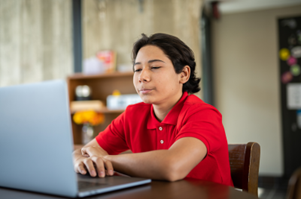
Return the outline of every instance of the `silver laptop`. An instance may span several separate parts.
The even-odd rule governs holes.
[[[56,80],[39,83],[5,87],[0,87],[0,157],[1,161],[0,166],[0,187],[5,187],[71,197],[84,197],[89,195],[103,193],[139,185],[150,183],[151,179],[135,178],[120,176],[115,176],[103,178],[93,178],[89,176],[82,176],[74,172],[72,159],[73,143],[71,128],[71,116],[70,116],[66,82],[63,80]]]

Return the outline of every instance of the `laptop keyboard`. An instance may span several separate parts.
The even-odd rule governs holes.
[[[79,190],[91,188],[96,187],[98,187],[102,185],[106,185],[106,183],[94,182],[82,181],[78,181],[78,186]]]

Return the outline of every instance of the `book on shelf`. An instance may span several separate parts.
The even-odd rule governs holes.
[[[86,101],[72,101],[70,104],[70,109],[71,113],[78,112],[76,111],[92,110],[100,112],[101,110],[105,108],[105,106],[103,102],[99,100],[90,100]]]

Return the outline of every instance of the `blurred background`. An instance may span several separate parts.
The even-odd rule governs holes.
[[[197,95],[217,108],[223,114],[223,121],[229,143],[244,143],[252,141],[258,142],[261,147],[260,173],[259,186],[265,186],[275,190],[281,190],[286,188],[288,178],[297,166],[301,166],[299,152],[301,148],[296,145],[300,140],[301,130],[296,125],[296,113],[287,125],[284,117],[292,117],[285,115],[285,105],[281,100],[285,93],[282,87],[279,53],[280,39],[279,26],[281,19],[301,16],[301,0],[222,0],[218,1],[194,0],[54,0],[47,1],[36,0],[0,0],[0,87],[56,79],[65,79],[75,73],[82,72],[83,61],[93,56],[100,50],[114,50],[117,55],[116,64],[116,71],[130,71],[132,66],[131,51],[134,42],[144,33],[148,35],[159,32],[171,34],[180,38],[194,51],[197,65],[197,75],[202,77],[201,86],[202,90]],[[275,198],[275,194],[279,196],[275,191],[263,196],[267,198]],[[299,134],[294,137],[287,136],[292,133]],[[299,77],[291,82],[301,82]]]

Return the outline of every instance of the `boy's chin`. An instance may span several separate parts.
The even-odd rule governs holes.
[[[147,104],[152,104],[152,100],[147,98],[148,97],[141,97],[142,101]]]
[[[149,100],[141,100],[145,103],[147,104],[151,104],[153,103]]]

